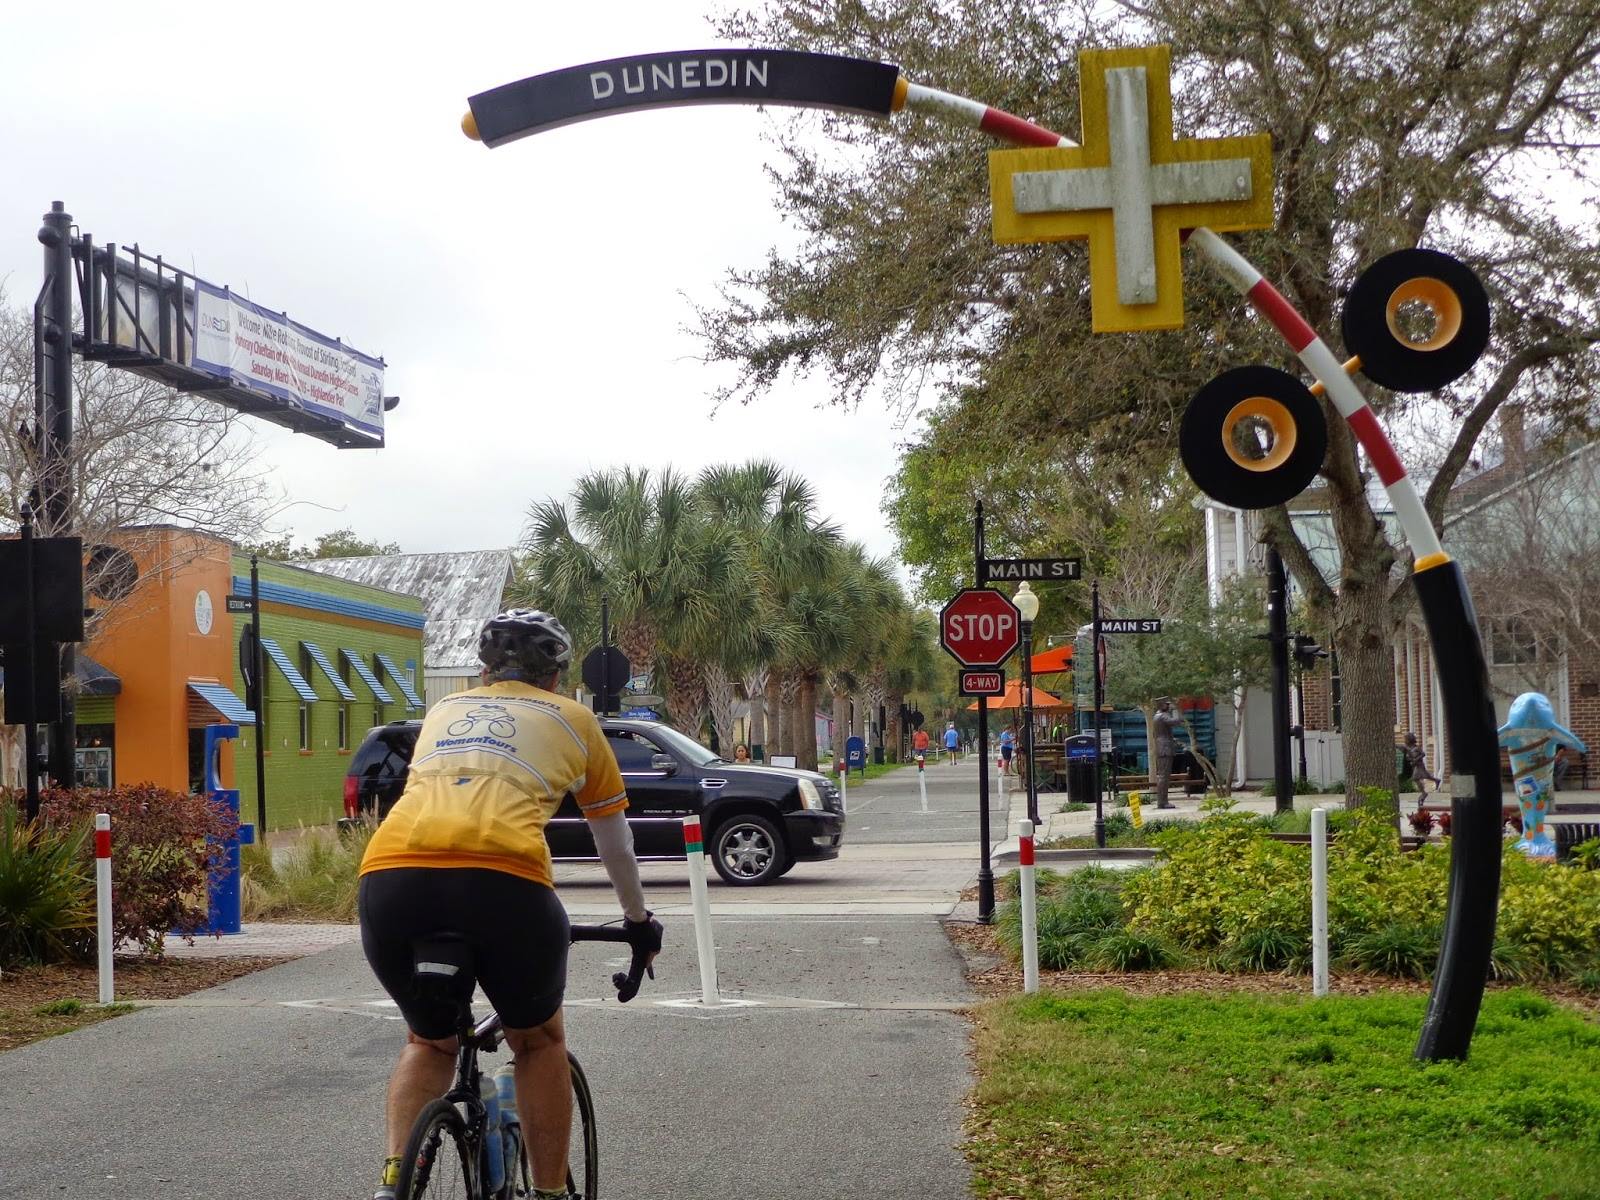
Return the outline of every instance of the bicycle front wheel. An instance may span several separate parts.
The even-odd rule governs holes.
[[[568,1155],[568,1190],[582,1200],[598,1200],[598,1141],[593,1100],[586,1078],[577,1060],[569,1053],[569,1063],[574,1094],[574,1099]]]
[[[413,1126],[404,1151],[396,1195],[401,1200],[468,1200],[474,1196],[472,1168],[465,1123],[455,1106],[441,1099],[431,1102],[422,1112]]]

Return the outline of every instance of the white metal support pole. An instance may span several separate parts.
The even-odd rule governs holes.
[[[1327,996],[1329,988],[1328,920],[1327,913],[1327,816],[1325,808],[1317,807],[1312,810],[1311,819],[1312,847],[1312,934],[1314,995],[1318,997]]]
[[[696,941],[702,990],[702,1004],[708,1007],[722,1004],[717,985],[714,941],[712,931],[705,862],[700,821],[697,816],[683,818],[685,844],[689,869]]]
[[[917,756],[917,775],[919,787],[921,810],[925,815],[928,811],[925,771],[925,755],[919,752]]]
[[[98,813],[95,818],[96,892],[98,959],[98,986],[99,1004],[112,1004],[114,997],[114,972],[112,918],[111,842],[109,813]]]
[[[1034,828],[1032,820],[1025,818],[1018,820],[1020,885],[1024,988],[1027,993],[1038,992],[1039,980],[1035,881]]]

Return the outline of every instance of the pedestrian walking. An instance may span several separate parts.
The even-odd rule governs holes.
[[[1015,722],[1014,722],[1000,733],[999,745],[1001,760],[1001,772],[1002,776],[1012,774],[1012,768],[1016,745]]]
[[[949,764],[954,765],[958,758],[960,737],[953,721],[948,723],[944,736],[944,744],[949,757]]]

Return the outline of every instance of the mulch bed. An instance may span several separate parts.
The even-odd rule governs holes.
[[[98,973],[95,964],[56,964],[20,968],[0,973],[0,1052],[117,1015],[119,1010],[106,1011],[95,1007],[98,995]],[[119,1005],[150,999],[175,999],[290,960],[276,957],[234,957],[207,959],[156,959],[132,956],[115,960],[115,994]],[[79,1001],[84,1006],[73,1011],[42,1013],[38,1009],[64,1001]]]
[[[1226,973],[1203,970],[1173,970],[1142,972],[1091,972],[1040,968],[1040,990],[1070,991],[1077,989],[1112,987],[1140,996],[1206,992],[1212,993],[1245,991],[1310,996],[1310,977],[1276,973]],[[1023,994],[1023,973],[1020,963],[1014,964],[998,939],[994,927],[967,922],[945,921],[946,934],[964,958],[968,983],[985,998]],[[1330,992],[1343,996],[1394,993],[1428,994],[1429,982],[1353,972],[1340,972],[1330,975]],[[1541,994],[1600,1019],[1600,997],[1565,985],[1542,984],[1532,985]],[[1502,989],[1519,985],[1490,981],[1489,989]]]

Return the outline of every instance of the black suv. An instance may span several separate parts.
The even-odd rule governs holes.
[[[788,872],[796,862],[837,858],[846,820],[835,783],[816,772],[728,762],[667,724],[645,720],[606,719],[601,722],[620,767],[629,798],[628,817],[640,861],[684,859],[682,817],[700,815],[708,855],[721,877],[731,885],[766,884]],[[421,722],[397,721],[371,729],[352,758],[344,786],[345,822],[384,817],[402,792]],[[569,795],[544,831],[553,857],[561,861],[598,861],[589,827]]]

